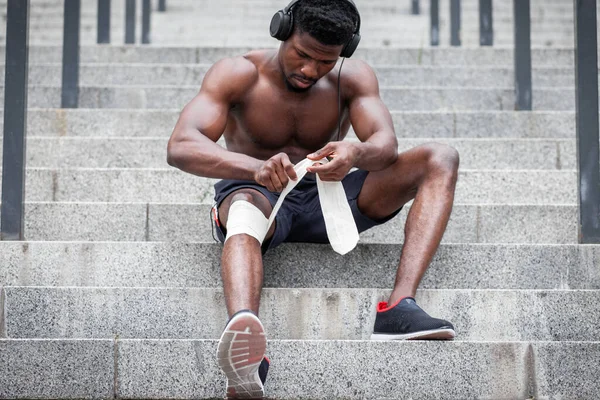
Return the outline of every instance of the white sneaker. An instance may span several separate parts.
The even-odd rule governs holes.
[[[238,312],[231,318],[221,336],[217,350],[217,358],[219,366],[227,378],[227,399],[262,399],[264,395],[264,387],[258,372],[260,366],[263,361],[267,343],[263,325],[255,314],[248,310],[243,310]]]

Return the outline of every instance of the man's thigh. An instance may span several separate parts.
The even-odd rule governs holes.
[[[357,200],[357,205],[362,214],[374,220],[382,220],[397,212],[408,202],[415,197],[419,184],[423,179],[425,175],[427,162],[431,153],[427,145],[419,146],[399,154],[395,163],[383,170],[370,172],[366,178]]]

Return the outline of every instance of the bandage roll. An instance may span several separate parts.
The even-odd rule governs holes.
[[[262,244],[269,228],[269,221],[257,207],[245,200],[239,200],[233,202],[230,206],[227,223],[227,234],[225,242],[234,235],[245,234],[249,235],[257,239],[260,244]]]

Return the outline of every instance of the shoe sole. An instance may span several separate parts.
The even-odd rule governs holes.
[[[258,370],[266,350],[266,338],[263,325],[253,313],[242,313],[235,316],[227,325],[218,343],[217,354],[218,365],[227,377],[227,399],[262,399],[264,395],[264,388],[258,374]]]
[[[454,339],[456,335],[454,330],[449,328],[445,328],[443,329],[439,329],[424,331],[417,332],[405,334],[375,334],[375,333],[371,335],[371,340],[377,340],[381,341],[390,340],[417,340],[415,339],[424,340],[450,340]]]

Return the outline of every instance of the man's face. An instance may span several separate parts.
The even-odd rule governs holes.
[[[301,92],[309,90],[317,81],[333,69],[339,57],[343,47],[342,45],[324,45],[308,34],[296,30],[289,39],[285,41],[282,45],[280,53],[280,61],[285,77],[286,86],[292,91]]]

